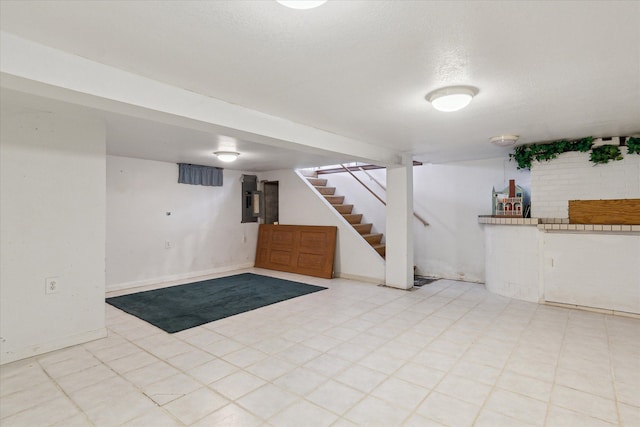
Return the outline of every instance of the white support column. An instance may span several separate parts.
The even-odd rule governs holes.
[[[412,218],[413,212],[413,163],[411,155],[405,155],[403,159],[403,165],[398,167],[388,167],[386,177],[387,181],[386,234],[386,285],[402,289],[410,289],[413,285],[413,267],[414,263],[413,250]]]

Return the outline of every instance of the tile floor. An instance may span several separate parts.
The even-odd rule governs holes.
[[[640,426],[640,320],[523,302],[492,295],[482,285],[442,280],[410,292],[339,279],[326,280],[260,270],[249,271],[321,285],[330,289],[170,335],[107,304],[106,308],[109,337],[0,367],[0,426],[100,426],[352,426]]]

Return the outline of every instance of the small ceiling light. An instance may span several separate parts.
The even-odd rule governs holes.
[[[426,95],[426,99],[432,104],[435,109],[445,112],[450,112],[457,111],[467,106],[478,92],[476,88],[469,86],[452,86],[435,90]]]
[[[218,159],[224,162],[231,162],[235,161],[240,154],[240,153],[236,152],[226,151],[221,151],[213,153],[218,157]]]
[[[499,136],[495,136],[490,138],[490,142],[498,146],[502,147],[506,147],[514,145],[519,138],[519,136],[517,135],[501,135]]]
[[[328,0],[277,0],[278,3],[289,8],[302,10],[306,9],[310,9],[318,7],[324,4]]]

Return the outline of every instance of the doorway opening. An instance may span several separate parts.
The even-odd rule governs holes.
[[[267,224],[279,223],[279,181],[265,181],[263,184],[264,210],[264,223]]]

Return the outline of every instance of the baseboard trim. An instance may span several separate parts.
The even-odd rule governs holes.
[[[358,281],[375,284],[377,285],[384,284],[385,281],[383,277],[383,279],[372,277],[356,275],[344,273],[338,273],[337,272],[336,277],[341,278]]]
[[[102,338],[107,336],[107,328],[101,328],[99,329],[56,339],[46,343],[31,346],[13,351],[2,352],[0,355],[0,365],[2,365],[31,357],[40,355],[65,348]]]
[[[191,279],[204,276],[249,268],[254,267],[254,261],[250,262],[222,267],[212,269],[186,273],[159,277],[109,285],[106,286],[106,291],[107,293],[137,288],[140,287],[152,285],[159,285],[182,280]]]

